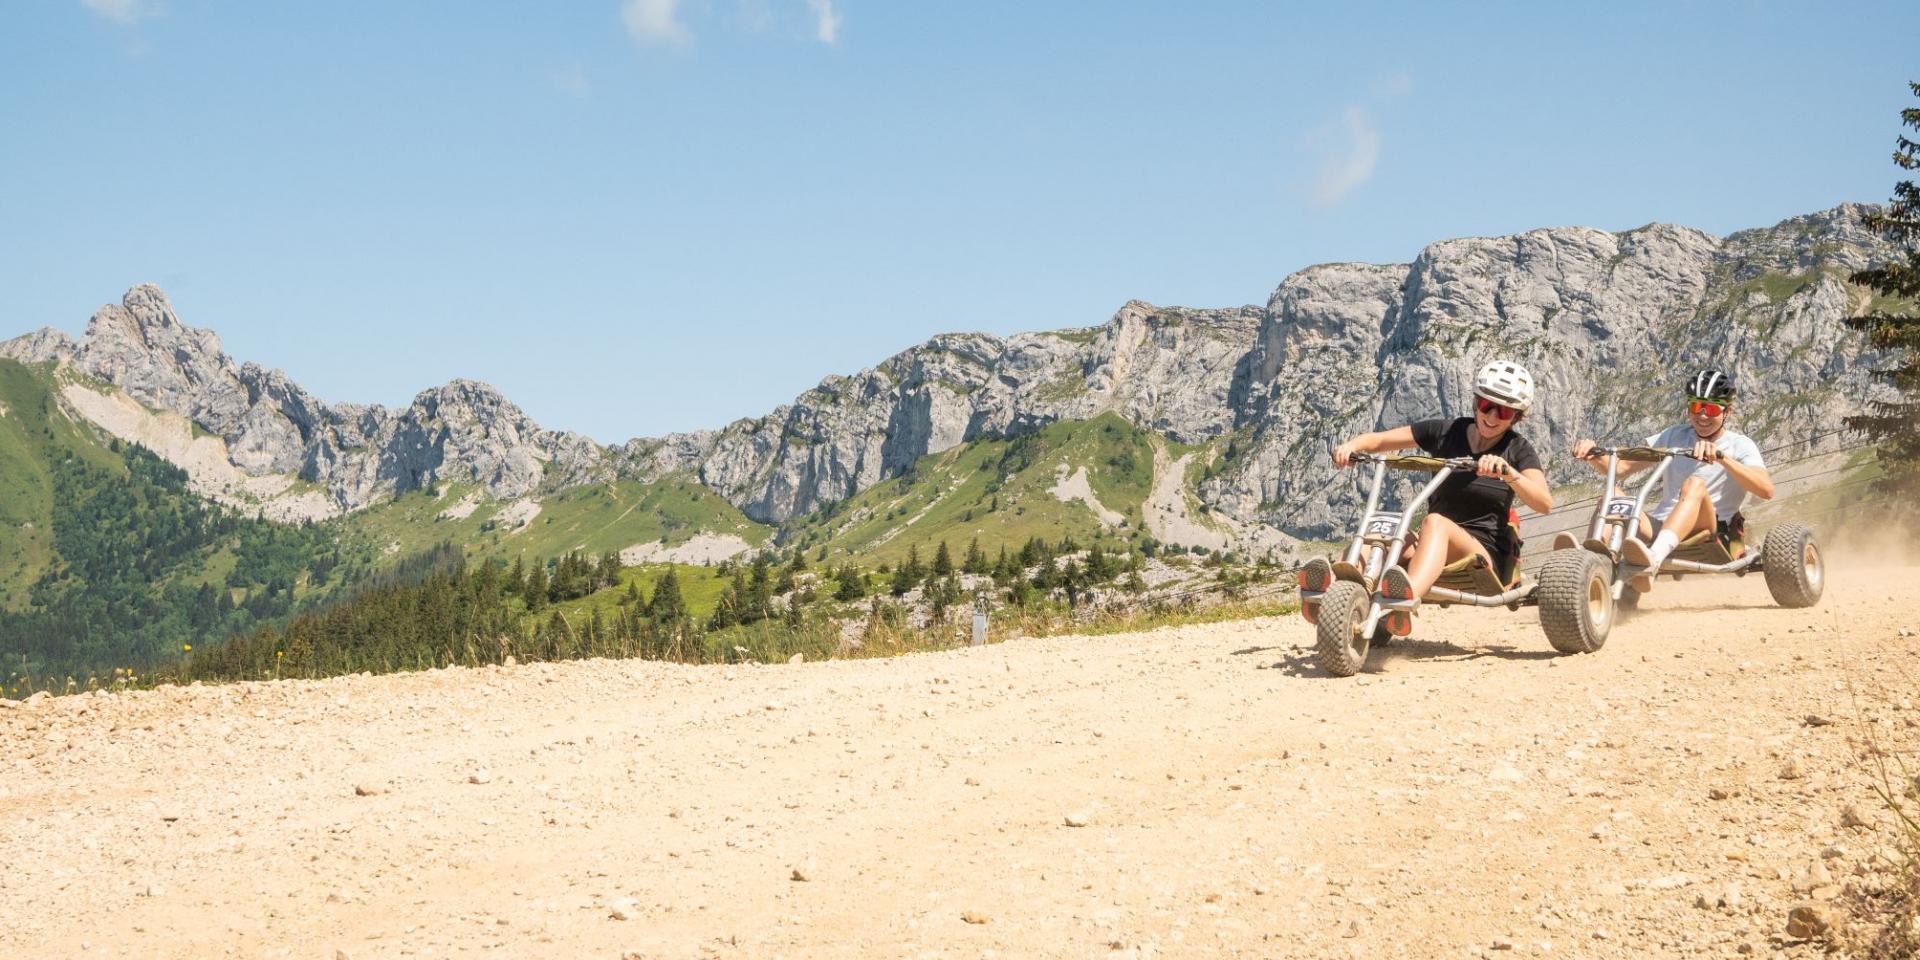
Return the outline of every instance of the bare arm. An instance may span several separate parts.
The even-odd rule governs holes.
[[[1701,440],[1695,443],[1695,457],[1703,462],[1716,464],[1724,468],[1728,475],[1745,491],[1764,500],[1770,500],[1774,496],[1775,488],[1768,471],[1763,467],[1747,465],[1724,455],[1713,441]]]
[[[1350,465],[1352,455],[1357,452],[1374,453],[1411,448],[1417,445],[1410,425],[1384,431],[1361,434],[1337,446],[1332,453],[1336,466],[1344,468]]]
[[[1749,493],[1763,500],[1771,500],[1775,493],[1775,486],[1768,471],[1763,467],[1750,466],[1728,458],[1721,458],[1718,463],[1724,468],[1731,479]]]
[[[1543,470],[1530,468],[1515,474],[1509,474],[1505,479],[1521,501],[1538,514],[1545,515],[1552,511],[1553,500],[1550,488]]]

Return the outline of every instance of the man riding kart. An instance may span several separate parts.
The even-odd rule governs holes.
[[[1739,557],[1745,522],[1740,510],[1748,493],[1765,500],[1774,496],[1774,486],[1757,445],[1749,438],[1726,427],[1737,392],[1733,373],[1709,368],[1699,371],[1689,385],[1687,408],[1690,419],[1646,439],[1645,445],[1654,448],[1692,448],[1692,457],[1672,457],[1663,476],[1664,497],[1649,514],[1661,526],[1657,536],[1652,536],[1652,524],[1643,516],[1637,536],[1626,537],[1620,555],[1635,569],[1628,584],[1637,594],[1650,591],[1653,577],[1681,543],[1700,531],[1713,531],[1730,556]],[[1596,445],[1592,439],[1582,439],[1575,444],[1574,457],[1588,461],[1597,472],[1605,473],[1605,463],[1590,456]],[[1652,465],[1645,462],[1621,462],[1617,481]]]
[[[1405,567],[1393,566],[1380,575],[1380,594],[1391,601],[1424,598],[1448,564],[1476,555],[1484,559],[1502,583],[1510,582],[1522,545],[1510,510],[1516,496],[1542,515],[1552,509],[1552,497],[1540,459],[1531,444],[1514,429],[1534,400],[1534,381],[1520,365],[1502,360],[1484,365],[1474,380],[1475,416],[1452,419],[1435,419],[1354,437],[1334,448],[1333,460],[1341,469],[1350,466],[1354,455],[1418,447],[1427,454],[1441,458],[1471,457],[1477,461],[1477,471],[1450,476],[1432,495],[1428,513],[1416,536],[1409,538]],[[1331,562],[1317,558],[1303,567],[1302,589],[1321,592],[1335,579]],[[1382,623],[1395,637],[1411,633],[1411,615],[1401,609],[1388,613]]]

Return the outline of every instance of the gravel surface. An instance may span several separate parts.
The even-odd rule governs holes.
[[[1354,679],[1329,679],[1313,663],[1310,628],[1296,617],[1009,644],[884,660],[725,668],[605,661],[151,691],[0,704],[0,957],[936,957],[1817,956],[1819,946],[1786,939],[1789,911],[1806,903],[1827,911],[1852,888],[1883,881],[1867,741],[1912,747],[1920,641],[1899,634],[1914,624],[1916,566],[1862,563],[1835,569],[1820,607],[1778,610],[1758,576],[1664,583],[1597,655],[1552,655],[1531,612],[1435,611]]]

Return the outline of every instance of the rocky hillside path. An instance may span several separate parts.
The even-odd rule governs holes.
[[[898,659],[755,667],[589,662],[73,697],[0,709],[0,957],[1213,957],[1550,955],[1580,957],[1814,955],[1814,948],[1777,942],[1788,906],[1871,875],[1878,839],[1842,819],[1876,810],[1857,742],[1869,732],[1912,745],[1919,720],[1898,679],[1920,676],[1920,640],[1910,639],[1920,567],[1858,564],[1836,570],[1822,606],[1806,612],[1775,609],[1759,577],[1664,585],[1597,656],[1552,656],[1530,612],[1438,611],[1351,681],[1326,678],[1312,663],[1309,628],[1296,617],[1167,629],[1142,634],[1033,640]]]

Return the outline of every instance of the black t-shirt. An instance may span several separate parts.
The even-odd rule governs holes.
[[[1506,481],[1496,477],[1481,477],[1469,472],[1455,472],[1435,492],[1429,501],[1429,510],[1451,519],[1497,553],[1514,551],[1516,537],[1506,523],[1516,494]],[[1424,453],[1440,458],[1502,456],[1516,471],[1545,468],[1530,443],[1511,428],[1490,449],[1474,452],[1469,439],[1475,421],[1470,416],[1452,420],[1434,419],[1412,424],[1413,438]]]

